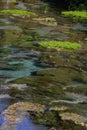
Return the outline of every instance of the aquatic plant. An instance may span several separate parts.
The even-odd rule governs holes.
[[[32,41],[33,40],[33,36],[31,35],[25,35],[24,38],[26,40]]]
[[[62,15],[66,16],[67,18],[67,16],[72,18],[75,19],[87,19],[87,12],[85,11],[65,11],[61,13],[63,14]]]
[[[0,10],[0,14],[4,14],[15,15],[13,14],[20,15],[35,15],[35,13],[23,10]]]
[[[66,41],[65,42],[59,41],[43,41],[39,43],[41,44],[40,45],[47,48],[58,48],[69,49],[73,49],[73,50],[81,48],[81,45],[79,43],[75,43]]]

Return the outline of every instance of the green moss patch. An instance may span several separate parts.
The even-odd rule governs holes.
[[[87,86],[84,86],[80,87],[82,86],[78,86],[74,87],[73,86],[69,87],[65,90],[72,93],[82,94],[86,96],[87,96]]]
[[[0,14],[5,15],[3,14],[14,15],[35,15],[35,13],[23,10],[2,10],[1,9]]]
[[[53,101],[58,100],[63,100],[61,99],[68,100],[66,99],[71,100],[73,99],[65,94],[65,89],[62,89],[66,87],[64,86],[70,85],[68,84],[75,80],[75,81],[79,81],[77,80],[84,82],[83,79],[84,81],[84,75],[83,77],[84,73],[83,72],[79,72],[75,70],[67,68],[63,68],[62,66],[62,68],[47,70],[43,70],[36,72],[35,71],[35,75],[23,78],[18,79],[14,81],[12,81],[12,83],[21,84],[27,84],[27,86],[31,86],[27,88],[20,94],[15,94],[14,96],[14,92],[12,89],[9,93],[12,97],[12,93],[14,98],[15,97],[19,99],[25,100],[29,100],[32,99],[32,101],[45,104],[48,104]],[[86,75],[85,77],[87,77]]]
[[[62,12],[62,14],[63,15],[67,17],[71,17],[77,19],[87,19],[87,12],[85,11],[66,11]]]
[[[40,45],[47,48],[57,48],[68,49],[73,50],[71,49],[75,50],[81,48],[81,45],[79,43],[75,43],[66,41],[65,42],[59,41],[44,41],[40,42]]]

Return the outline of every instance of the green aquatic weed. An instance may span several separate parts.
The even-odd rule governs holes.
[[[0,10],[0,14],[5,14],[12,15],[16,14],[17,15],[35,15],[35,13],[23,10]]]
[[[77,19],[87,19],[87,12],[85,11],[65,11],[61,13],[63,14],[62,15],[66,16],[67,18],[67,16],[70,17]]]
[[[41,44],[40,45],[47,48],[56,48],[69,49],[73,49],[73,50],[81,48],[81,45],[79,43],[75,43],[66,41],[65,42],[59,41],[43,41],[39,43]]]

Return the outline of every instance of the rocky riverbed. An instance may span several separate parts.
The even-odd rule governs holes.
[[[87,37],[86,33],[87,29],[86,27],[87,25],[86,21],[78,21],[63,17],[58,9],[44,2],[35,0],[33,1],[30,0],[25,2],[20,0],[20,1],[10,3],[8,6],[9,9],[16,9],[30,11],[36,14],[30,17],[30,16],[21,15],[21,16],[10,14],[12,15],[0,15],[0,77],[0,130],[61,130],[65,129],[70,130],[85,130],[87,126],[87,48]],[[57,41],[61,41],[78,42],[81,46],[81,48],[77,50],[69,50],[57,48],[46,48],[41,46],[40,43],[42,41],[50,41],[52,40]],[[2,3],[2,8],[0,5],[0,9],[5,9],[6,7],[5,3]]]

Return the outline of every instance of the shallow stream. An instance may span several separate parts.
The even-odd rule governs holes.
[[[82,49],[86,51],[87,45],[87,23],[73,21],[67,18],[65,18],[60,15],[60,11],[56,8],[48,4],[38,0],[38,1],[23,2],[22,1],[14,2],[7,1],[5,2],[0,2],[0,9],[17,9],[28,10],[36,13],[37,17],[30,18],[30,17],[24,16],[20,16],[20,17],[16,16],[4,15],[0,15],[0,82],[1,86],[8,85],[9,82],[14,80],[17,79],[29,76],[34,72],[38,71],[39,70],[47,69],[49,67],[43,68],[45,67],[36,64],[40,56],[40,52],[38,49],[34,50],[31,46],[28,50],[27,45],[28,40],[31,44],[32,41],[35,44],[44,39],[47,40],[53,40],[57,39],[64,40],[74,41],[78,42],[82,44]],[[8,123],[3,120],[3,115],[1,114],[0,119],[0,130],[47,130],[48,128],[43,125],[38,125],[33,123],[30,118],[26,115],[24,116],[24,120],[19,123],[15,125],[11,125],[7,124]],[[7,91],[2,88],[1,87],[0,96],[0,113],[1,113],[11,104],[12,104],[11,99]],[[86,94],[85,99],[80,96],[72,95],[74,99],[74,101],[60,99],[53,102],[60,102],[69,103],[71,104],[80,102],[82,103],[86,102],[87,104],[87,96]],[[25,45],[19,46],[18,44],[24,43],[25,41]],[[26,38],[26,35],[31,37]],[[87,88],[87,83],[85,85]],[[81,102],[80,98],[82,98]],[[87,112],[87,110],[84,111]]]

